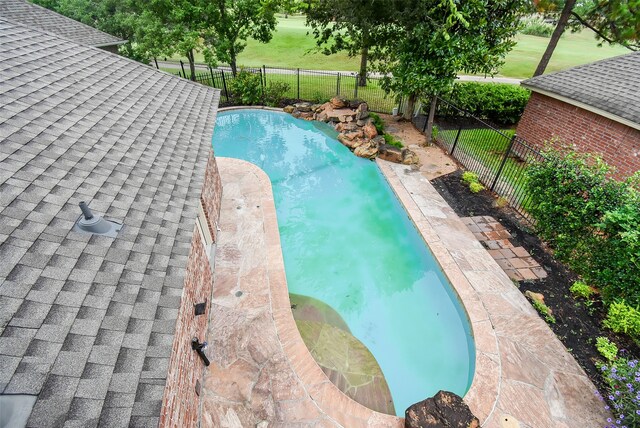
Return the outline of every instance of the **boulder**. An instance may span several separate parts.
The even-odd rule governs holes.
[[[295,107],[291,105],[287,105],[287,106],[283,108],[283,112],[291,114],[295,109]]]
[[[301,113],[298,109],[294,110],[291,114],[293,117],[298,118],[300,117]]]
[[[355,149],[368,142],[369,141],[362,138],[358,138],[350,139],[346,137],[346,134],[344,134],[340,133],[337,138],[342,144],[351,149]]]
[[[451,392],[445,391],[439,391],[434,397],[424,400],[409,407],[405,412],[405,428],[480,428],[479,420],[472,414],[468,407],[459,396]]]
[[[320,112],[322,109],[320,104],[314,104],[311,106],[311,110],[315,112]]]
[[[314,113],[310,111],[301,111],[299,115],[300,118],[308,120],[313,120],[314,116],[315,113]]]
[[[356,109],[356,120],[361,120],[365,119],[369,117],[368,105],[364,102],[361,102]]]
[[[379,147],[378,157],[384,160],[397,163],[402,163],[403,159],[403,150],[394,146],[386,144],[381,144]]]
[[[327,115],[328,119],[333,122],[345,122],[348,120],[346,119],[349,115],[353,120],[355,117],[355,112],[350,109],[328,109],[324,111]]]
[[[375,138],[378,134],[377,130],[375,126],[372,122],[368,122],[362,128],[366,137],[370,139],[371,139]]]
[[[337,97],[333,97],[330,101],[331,104],[334,109],[340,109],[344,108],[348,106],[346,99],[339,97],[335,96]]]
[[[316,120],[320,121],[325,122],[329,121],[328,117],[325,111],[321,111],[317,113],[316,114]]]
[[[355,131],[344,132],[343,134],[346,139],[351,140],[360,139],[364,137],[365,136],[363,131],[361,130],[353,130]]]
[[[294,107],[298,110],[302,112],[310,112],[312,111],[311,106],[312,108],[312,104],[308,102],[302,102],[294,104]]]
[[[355,148],[354,153],[355,155],[363,158],[367,158],[372,159],[376,157],[378,153],[378,144],[371,140],[366,143],[364,143]]]
[[[545,303],[544,296],[543,294],[534,292],[529,290],[525,291],[525,296],[529,298],[531,300],[540,304],[546,305]],[[550,308],[549,309],[549,313],[551,313],[552,312]]]
[[[363,101],[358,99],[355,99],[348,102],[349,107],[353,109],[357,109],[362,103],[367,104]]]
[[[353,131],[358,129],[358,127],[356,123],[352,122],[347,123],[345,122],[341,122],[336,124],[335,128],[337,132]]]
[[[420,163],[419,162],[419,158],[416,153],[409,149],[404,148],[406,149],[402,149],[402,163],[406,165],[411,165]]]

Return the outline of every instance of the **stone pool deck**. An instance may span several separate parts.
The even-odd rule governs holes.
[[[215,262],[215,274],[207,352],[211,360],[200,395],[202,400],[202,427],[403,427],[403,419],[372,411],[348,398],[333,385],[312,358],[297,330],[290,307],[271,185],[266,174],[254,165],[235,159],[217,158],[224,189]],[[406,166],[377,161],[380,167],[426,241],[466,307],[473,329],[477,347],[476,374],[465,400],[485,427],[501,427],[504,420],[519,421],[521,427],[579,427],[604,426],[607,415],[594,395],[595,389],[583,371],[494,260],[420,172]]]

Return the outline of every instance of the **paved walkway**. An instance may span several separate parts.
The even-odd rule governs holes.
[[[303,427],[307,426],[366,427],[402,427],[402,419],[374,412],[346,397],[327,378],[306,349],[298,332],[290,309],[271,187],[267,176],[256,167],[243,161],[218,158],[224,189],[216,263],[209,336],[211,365],[206,374],[202,392],[202,425],[220,427]],[[420,172],[406,166],[379,161],[379,165],[464,303],[473,329],[477,348],[476,371],[472,387],[464,398],[485,427],[501,427],[504,420],[518,420],[523,428],[603,426],[607,416],[594,394],[595,389],[579,366],[498,265]]]

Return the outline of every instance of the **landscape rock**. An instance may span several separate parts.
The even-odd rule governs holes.
[[[417,154],[411,150],[404,148],[406,149],[402,149],[402,159],[401,163],[408,165],[418,164],[419,162],[419,158]]]
[[[355,148],[354,153],[357,156],[364,158],[372,159],[376,157],[378,153],[378,144],[370,140],[369,142],[362,144]]]
[[[355,115],[356,120],[363,120],[369,117],[368,105],[365,103],[361,103],[356,109],[356,117]]]
[[[292,114],[295,109],[295,107],[291,105],[287,105],[283,110],[286,113]]]
[[[296,118],[300,118],[301,112],[298,110],[294,110],[291,114],[292,116]]]
[[[335,128],[337,132],[345,132],[357,130],[359,128],[357,124],[353,122],[345,123],[347,122],[341,122],[336,125]]]
[[[319,111],[321,112],[316,113],[316,120],[320,121],[325,122],[329,121],[327,114],[323,111]]]
[[[371,139],[375,138],[378,134],[377,130],[375,126],[372,122],[368,122],[361,128],[364,132],[364,134],[367,138]]]
[[[445,391],[439,391],[434,397],[424,400],[409,407],[405,413],[405,428],[479,428],[480,424],[478,418],[473,415],[467,406],[459,396],[451,392]]]
[[[355,99],[348,102],[348,106],[352,109],[357,109],[360,105],[365,104],[366,106],[366,102],[362,101],[364,100]]]
[[[364,144],[368,142],[369,141],[362,138],[355,138],[351,139],[347,138],[346,134],[339,134],[337,138],[339,142],[340,142],[347,147],[353,150]]]
[[[378,157],[384,160],[397,163],[402,163],[403,159],[403,150],[394,146],[386,144],[382,144],[379,146]]]
[[[313,120],[314,118],[315,113],[314,113],[310,111],[301,111],[299,117],[308,120]]]
[[[308,112],[312,111],[311,106],[312,108],[312,104],[308,102],[302,102],[294,104],[295,109],[296,109],[302,112]]]
[[[525,292],[525,296],[529,298],[531,300],[539,303],[545,305],[544,296],[543,294],[534,292],[528,290]],[[551,314],[551,310],[549,307],[549,311]]]
[[[335,96],[337,97],[333,97],[330,101],[331,104],[334,109],[340,109],[344,108],[348,106],[346,99],[339,97]]]

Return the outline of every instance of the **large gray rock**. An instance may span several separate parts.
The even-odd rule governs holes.
[[[381,144],[379,150],[378,157],[384,160],[396,163],[402,163],[403,159],[403,150],[400,148],[386,144]]]
[[[405,413],[405,428],[480,428],[479,420],[472,414],[468,407],[459,396],[451,392],[445,391],[439,391],[434,397],[424,400],[409,407]]]
[[[419,162],[419,158],[417,154],[411,150],[409,149],[404,148],[403,150],[402,148],[402,163],[406,165],[411,165],[420,163]]]
[[[301,112],[308,112],[312,111],[312,103],[306,102],[302,102],[294,104],[294,107]]]

